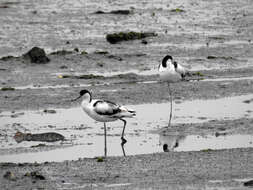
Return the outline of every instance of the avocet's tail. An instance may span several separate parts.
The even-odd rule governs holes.
[[[120,110],[122,110],[117,114],[118,116],[124,118],[122,117],[127,117],[131,118],[135,116],[136,116],[136,111],[125,107],[124,106],[120,106]]]

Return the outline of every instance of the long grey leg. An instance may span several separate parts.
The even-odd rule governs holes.
[[[106,130],[106,123],[104,123],[104,154],[106,158],[107,154],[107,142],[106,135],[107,137]]]
[[[126,156],[124,146],[125,145],[121,143],[121,145],[122,151],[124,156]]]
[[[171,104],[170,109],[170,115],[169,119],[168,128],[171,126],[172,112],[172,103],[173,97],[172,96],[172,92],[170,88],[170,83],[168,83],[168,86],[170,98],[170,106]]]
[[[124,134],[126,123],[127,123],[126,120],[122,119],[119,119],[124,122],[124,126],[123,127],[121,139],[122,141],[121,145],[123,145],[128,141],[124,138]]]

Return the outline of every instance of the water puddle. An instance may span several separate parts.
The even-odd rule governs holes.
[[[203,136],[195,135],[191,135],[185,136],[181,134],[177,134],[179,135],[169,135],[163,136],[161,135],[159,140],[160,142],[161,147],[162,145],[164,151],[205,151],[221,149],[241,148],[246,147],[253,147],[253,135],[227,135],[221,136],[207,135]]]
[[[5,134],[0,137],[1,144],[0,149],[1,154],[0,162],[37,162],[52,161],[75,160],[79,158],[88,157],[102,156],[104,151],[104,147],[103,124],[92,120],[82,111],[80,107],[67,109],[55,109],[55,112],[51,112],[46,113],[42,110],[37,111],[9,112],[0,112],[0,118],[1,122],[0,127],[1,134]],[[127,155],[143,154],[158,152],[162,152],[165,144],[167,144],[168,150],[179,151],[189,151],[196,150],[244,147],[253,147],[253,136],[249,135],[214,136],[208,135],[204,136],[181,134],[175,134],[164,136],[160,136],[151,132],[162,128],[167,125],[169,114],[169,103],[164,103],[160,104],[153,104],[131,105],[129,107],[137,111],[137,117],[131,119],[127,119],[127,125],[125,133],[125,137],[128,141],[122,151],[120,135],[122,130],[123,123],[119,121],[107,123],[108,133],[108,156],[122,156],[124,150]],[[244,103],[253,99],[253,95],[245,95],[213,100],[199,100],[180,102],[174,105],[172,123],[199,123],[211,120],[234,119],[245,117],[253,117],[253,108],[252,103]],[[73,146],[63,146],[62,148],[46,149],[40,149],[36,152],[30,151],[35,149],[30,147],[41,142],[28,142],[24,141],[18,144],[13,138],[14,135],[18,130],[22,132],[38,133],[49,132],[56,132],[65,136],[68,142],[62,142]],[[46,143],[46,145],[59,146],[59,142],[55,143]],[[15,151],[13,150],[25,149],[25,151]]]

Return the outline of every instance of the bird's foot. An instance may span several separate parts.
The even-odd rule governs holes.
[[[122,143],[121,141],[121,145],[123,145],[128,141],[123,137],[121,137]]]

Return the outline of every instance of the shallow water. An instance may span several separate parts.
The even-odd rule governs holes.
[[[45,113],[41,110],[39,111],[23,111],[15,113],[9,112],[1,112],[0,117],[1,121],[0,128],[2,132],[8,135],[0,137],[1,143],[0,151],[4,154],[0,156],[0,162],[12,161],[13,162],[34,162],[71,160],[86,157],[102,156],[104,151],[104,147],[103,124],[91,120],[79,107],[67,109],[55,109],[56,113]],[[161,129],[167,125],[169,114],[169,103],[164,103],[160,104],[153,104],[131,105],[127,107],[137,110],[137,117],[126,120],[128,121],[125,133],[125,137],[128,141],[125,146],[126,155],[132,155],[159,152],[163,151],[163,145],[167,137],[162,137],[149,131]],[[197,100],[174,103],[172,123],[198,123],[216,119],[220,120],[225,119],[234,119],[244,117],[253,117],[253,110],[252,103],[244,103],[243,101],[253,99],[253,95],[239,96],[214,100]],[[253,147],[252,142],[253,140],[251,135],[244,135],[222,136],[217,137],[209,135],[205,136],[175,134],[169,137],[172,144],[181,139],[174,151],[187,151],[207,149],[216,149],[242,147]],[[65,136],[68,140],[62,144],[62,148],[55,148],[54,150],[46,149],[39,149],[35,152],[35,148],[29,148],[33,145],[37,145],[41,142],[22,142],[18,144],[12,139],[17,130],[24,132],[38,133],[47,132],[56,132]],[[112,123],[107,123],[108,135],[107,139],[108,143],[108,155],[111,156],[123,155],[120,137],[123,124],[120,120]],[[59,146],[59,142],[55,143],[42,143],[48,145]],[[25,147],[25,151],[14,151]],[[64,144],[70,145],[72,146],[64,146]],[[8,152],[3,151],[8,149]]]

